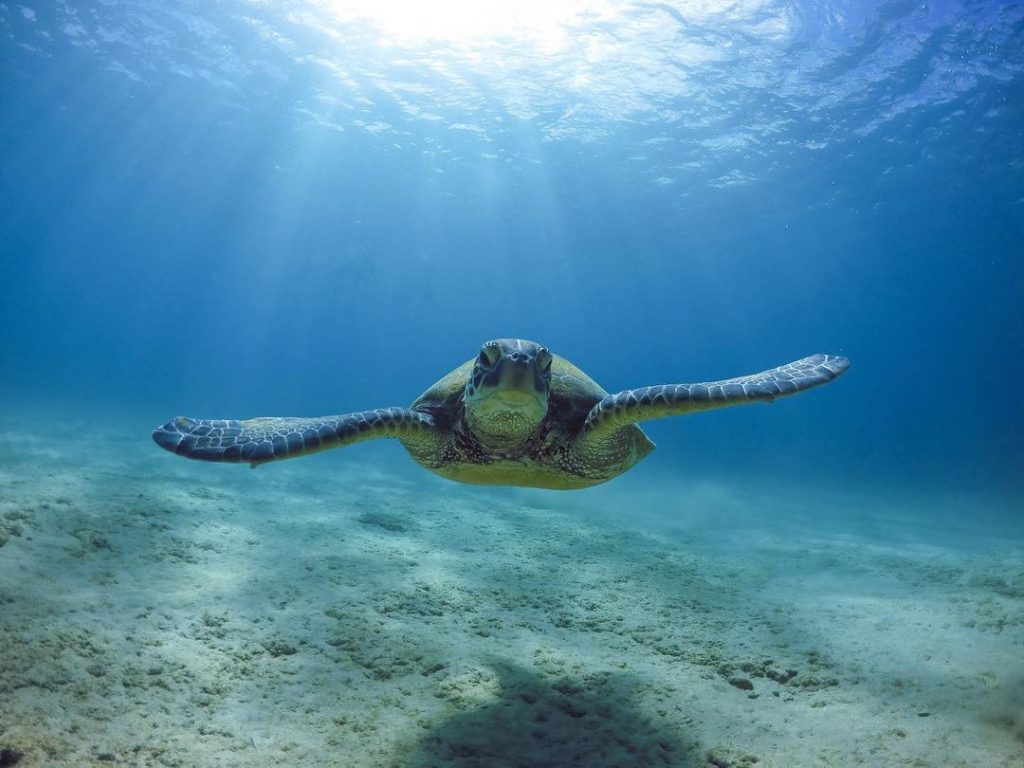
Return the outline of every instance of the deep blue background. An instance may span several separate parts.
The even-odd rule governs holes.
[[[650,425],[660,449],[644,466],[652,474],[757,476],[898,487],[1024,493],[1024,10],[1012,3],[757,4],[756,16],[788,18],[787,36],[761,39],[725,19],[693,25],[677,14],[631,5],[622,25],[659,12],[666,71],[636,85],[636,106],[614,110],[607,94],[560,91],[560,73],[462,71],[409,67],[405,51],[375,45],[371,27],[336,22],[334,37],[275,10],[241,3],[79,3],[0,6],[0,364],[5,407],[30,402],[109,414],[151,412],[153,425],[179,413],[197,416],[312,415],[407,403],[492,336],[532,337],[574,361],[610,390],[752,373],[817,351],[849,355],[854,365],[844,379],[822,390],[768,407],[737,409]],[[660,93],[654,84],[674,78],[673,50],[693,38],[732,55],[686,68],[690,90]],[[309,63],[310,56],[367,64],[344,81]],[[421,86],[396,98],[390,76]],[[619,90],[632,97],[628,56]],[[265,33],[277,24],[289,37],[284,43]],[[521,90],[532,110],[510,107]],[[410,99],[438,118],[418,118]]]

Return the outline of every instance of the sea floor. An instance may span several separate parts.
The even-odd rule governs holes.
[[[581,495],[466,487],[414,472],[398,445],[367,460],[350,450],[258,469],[193,463],[162,453],[139,432],[64,422],[27,432],[15,424],[0,434],[0,766],[717,766],[928,766],[1024,766],[1024,538],[1019,527],[999,528],[1014,510],[979,509],[978,499],[890,498],[849,491],[630,478]]]

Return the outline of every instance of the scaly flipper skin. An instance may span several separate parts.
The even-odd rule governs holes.
[[[672,385],[659,385],[624,391],[606,396],[592,408],[585,422],[576,446],[577,454],[591,463],[615,464],[630,460],[624,441],[623,428],[640,422],[698,411],[754,402],[770,402],[776,398],[798,393],[833,380],[849,368],[849,359],[840,356],[817,354],[764,372],[722,381]]]
[[[590,412],[584,425],[583,433],[602,433],[630,424],[697,411],[747,403],[771,401],[778,397],[794,394],[831,381],[844,372],[850,366],[847,358],[833,355],[817,354],[764,372],[720,381],[689,384],[659,385],[624,391],[606,396]]]
[[[200,460],[224,462],[249,462],[252,467],[277,459],[289,458],[378,438],[401,438],[414,444],[419,442],[430,443],[438,441],[432,417],[406,408],[392,407],[341,415],[311,418],[264,417],[245,420],[215,420],[178,417],[153,431],[153,439],[161,447],[178,455]]]

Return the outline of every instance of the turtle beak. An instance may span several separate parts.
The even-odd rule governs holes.
[[[525,357],[521,358],[509,357],[500,362],[498,372],[498,385],[494,393],[496,397],[506,404],[512,407],[521,407],[539,402],[543,404],[543,391],[538,391],[536,367],[530,359]]]
[[[499,373],[499,380],[501,388],[518,389],[522,389],[532,386],[531,366],[527,360],[505,359],[502,364]]]

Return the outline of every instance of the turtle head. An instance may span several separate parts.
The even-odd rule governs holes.
[[[481,348],[465,386],[464,398],[466,419],[471,430],[480,442],[493,449],[512,448],[526,440],[538,427],[547,413],[551,378],[552,355],[546,348],[533,342],[517,339],[499,339],[485,343]]]

